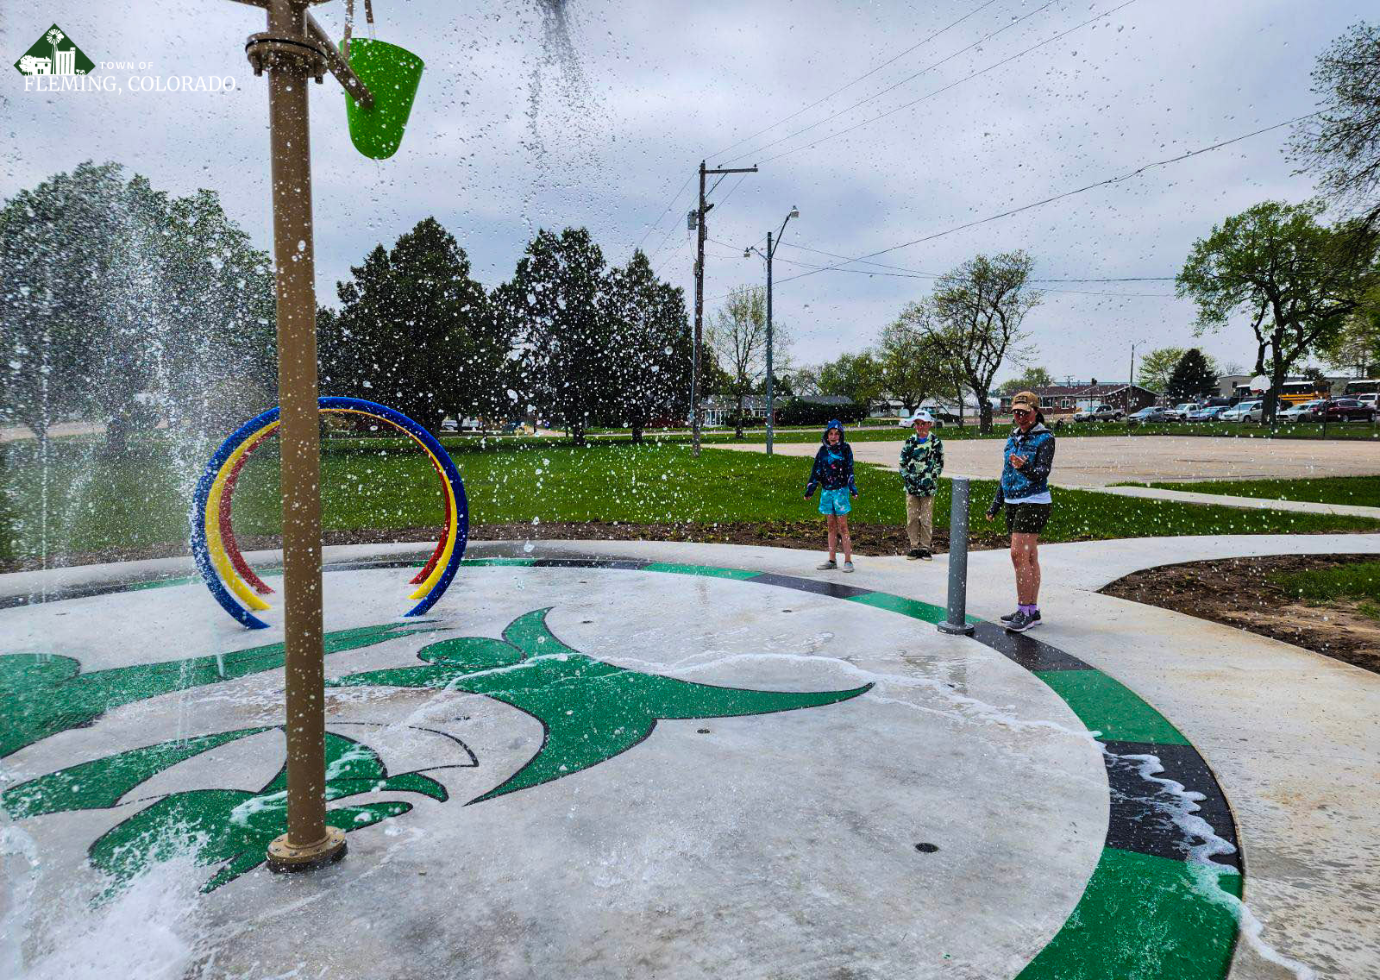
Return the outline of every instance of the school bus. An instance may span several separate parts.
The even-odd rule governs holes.
[[[1331,398],[1330,386],[1320,385],[1312,381],[1304,380],[1302,381],[1287,381],[1282,384],[1279,394],[1279,407],[1294,405],[1315,400]],[[1234,386],[1234,393],[1238,400],[1264,399],[1265,392],[1253,390],[1247,382]]]

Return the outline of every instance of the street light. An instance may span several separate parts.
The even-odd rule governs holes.
[[[799,207],[793,206],[783,222],[774,239],[771,232],[767,232],[767,246],[765,254],[758,252],[765,258],[767,273],[766,316],[767,346],[766,351],[766,454],[771,455],[774,451],[774,378],[773,373],[772,264],[774,254],[787,223],[793,218],[800,218]],[[744,252],[744,258],[748,257],[757,249],[753,246],[748,246]]]

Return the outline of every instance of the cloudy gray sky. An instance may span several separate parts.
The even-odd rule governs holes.
[[[915,3],[766,0],[631,4],[586,0],[531,0],[509,3],[376,0],[379,38],[408,46],[428,63],[407,137],[395,158],[379,163],[356,154],[348,140],[342,95],[332,81],[312,91],[318,270],[321,299],[334,302],[334,283],[371,248],[433,214],[459,238],[487,286],[505,279],[535,228],[587,224],[611,262],[622,263],[640,243],[664,276],[692,293],[692,240],[685,227],[698,163],[762,166],[759,173],[719,184],[709,224],[707,310],[732,286],[763,281],[762,263],[741,254],[798,205],[777,258],[776,316],[792,330],[794,360],[811,364],[868,345],[905,304],[929,291],[930,279],[976,253],[1025,248],[1045,280],[1174,276],[1192,242],[1221,218],[1268,197],[1299,201],[1313,193],[1308,179],[1292,176],[1281,129],[1106,187],[887,253],[874,273],[827,271],[786,279],[838,261],[794,245],[852,257],[923,238],[1312,111],[1309,70],[1327,42],[1367,14],[1366,0],[1098,0],[943,0]],[[175,194],[209,186],[265,249],[270,239],[265,82],[252,76],[242,54],[245,35],[264,29],[261,11],[226,0],[173,0],[129,5],[47,0],[0,8],[2,51],[13,61],[56,21],[94,61],[152,62],[150,69],[97,68],[117,80],[119,92],[37,94],[10,68],[0,84],[0,197],[89,159],[118,161]],[[1055,282],[1029,321],[1039,362],[1058,376],[1125,378],[1133,341],[1146,348],[1194,343],[1192,304],[1172,298],[1172,282]],[[126,92],[127,80],[147,75],[234,76],[239,89],[231,94]],[[1202,343],[1224,361],[1253,362],[1249,328],[1241,322]],[[318,5],[317,18],[338,35],[345,2]]]

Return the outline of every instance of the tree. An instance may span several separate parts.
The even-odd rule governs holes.
[[[1320,113],[1298,124],[1291,140],[1292,153],[1303,171],[1317,175],[1324,192],[1340,204],[1352,206],[1364,216],[1364,222],[1373,226],[1380,221],[1380,26],[1361,22],[1351,27],[1320,56],[1312,73],[1313,90],[1323,105]]]
[[[928,398],[937,396],[948,397],[954,394],[952,382],[953,367],[946,359],[944,351],[932,339],[933,324],[929,308],[925,305],[912,303],[906,307],[896,321],[885,328],[880,336],[876,352],[882,391],[901,403],[907,415],[916,410]]]
[[[588,427],[613,418],[612,322],[605,308],[604,257],[586,229],[566,228],[559,235],[541,229],[519,261],[513,279],[497,288],[493,297],[499,315],[520,341],[523,351],[521,366],[524,390],[542,416],[567,429],[576,445],[584,445]]]
[[[454,238],[433,218],[426,218],[398,239],[390,251],[378,244],[337,288],[340,312],[319,315],[321,386],[323,393],[362,397],[389,405],[434,432],[449,409],[463,418],[468,409],[491,409],[506,389],[505,367],[508,345],[490,314],[483,286],[469,277],[469,260]]]
[[[992,410],[989,398],[993,381],[1005,360],[1022,364],[1028,352],[1021,346],[1027,337],[1020,329],[1026,315],[1042,300],[1040,294],[1027,288],[1033,262],[1023,250],[990,257],[980,254],[937,280],[931,300],[938,327],[932,335],[946,355],[959,366],[965,386],[974,393],[980,407],[980,430],[986,434],[992,430]]]
[[[1321,352],[1327,364],[1337,370],[1352,371],[1357,378],[1371,378],[1380,372],[1380,293],[1369,298],[1365,306],[1349,315],[1336,335],[1322,345]]]
[[[1184,353],[1172,371],[1164,391],[1172,402],[1194,401],[1201,397],[1209,396],[1216,391],[1216,371],[1210,360],[1198,348],[1191,348]]]
[[[1168,389],[1169,379],[1174,369],[1186,353],[1186,349],[1177,347],[1166,347],[1151,351],[1141,359],[1138,382],[1141,386],[1157,393],[1164,394]]]
[[[812,396],[822,394],[819,384],[818,370],[807,366],[803,366],[793,370],[788,376],[793,395],[797,397]]]
[[[657,279],[645,254],[638,248],[626,266],[614,269],[608,277],[606,306],[613,323],[612,346],[609,353],[613,374],[614,403],[622,423],[630,427],[633,443],[641,443],[645,427],[658,417],[684,418],[689,413],[689,392],[693,347],[687,321],[683,290]]]
[[[265,407],[273,381],[274,345],[272,274],[268,259],[224,213],[214,192],[203,190],[187,198],[172,198],[137,174],[127,181],[120,165],[84,163],[13,197],[0,212],[0,358],[6,414],[30,426],[42,440],[50,423],[71,416],[106,422],[106,452],[121,454],[132,422],[139,414],[167,417],[168,423],[205,439],[218,435],[226,420],[212,417],[213,407],[231,415]],[[139,413],[135,396],[157,407]]]
[[[737,400],[738,410],[735,414],[735,438],[742,438],[743,433],[746,399],[753,394],[765,371],[766,337],[765,292],[761,287],[743,287],[732,290],[707,331],[706,339],[729,378],[727,394]],[[782,336],[779,326],[774,326],[775,340]]]
[[[1235,312],[1248,315],[1257,343],[1256,371],[1272,378],[1265,406],[1266,417],[1273,421],[1278,392],[1290,368],[1322,345],[1339,329],[1345,317],[1357,309],[1365,293],[1376,284],[1375,239],[1351,221],[1330,229],[1317,222],[1325,207],[1318,201],[1295,205],[1266,201],[1227,219],[1206,238],[1196,241],[1175,285],[1179,296],[1191,296],[1198,306],[1197,332],[1221,329]]]
[[[865,407],[881,397],[884,386],[882,366],[870,350],[855,354],[843,354],[834,361],[826,363],[820,367],[818,378],[821,393],[825,395],[842,396]]]
[[[1053,386],[1054,382],[1050,373],[1043,366],[1033,366],[1027,368],[1023,373],[1007,381],[1003,386],[1003,390],[1008,393],[1017,393],[1024,390],[1033,390]]]

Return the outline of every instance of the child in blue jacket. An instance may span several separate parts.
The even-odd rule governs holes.
[[[853,453],[844,437],[843,424],[838,420],[832,420],[828,423],[803,496],[808,499],[817,487],[821,488],[819,512],[826,516],[828,528],[828,559],[816,567],[822,570],[837,569],[836,552],[838,541],[841,536],[844,555],[843,571],[851,573],[854,569],[851,559],[851,540],[848,528],[848,514],[851,509],[851,498],[858,495],[854,477]]]

